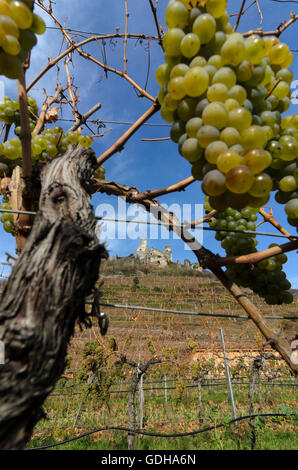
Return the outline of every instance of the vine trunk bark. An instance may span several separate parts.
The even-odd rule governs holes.
[[[0,339],[5,345],[5,364],[0,367],[0,449],[23,449],[30,439],[35,425],[43,415],[42,404],[52,390],[64,369],[68,342],[73,334],[76,320],[87,326],[91,326],[91,318],[85,311],[85,299],[92,291],[98,278],[101,259],[107,256],[105,248],[99,244],[95,232],[96,222],[90,202],[89,188],[88,184],[97,165],[94,152],[89,149],[69,147],[65,155],[54,159],[46,165],[41,174],[41,183],[40,208],[30,235],[21,255],[15,264],[2,296],[0,306]]]

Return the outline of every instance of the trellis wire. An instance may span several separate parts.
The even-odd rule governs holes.
[[[202,428],[198,430],[181,433],[176,433],[164,434],[138,430],[120,426],[107,426],[99,428],[93,430],[71,438],[65,440],[54,444],[24,449],[27,450],[38,450],[50,448],[65,444],[88,436],[100,432],[110,430],[122,431],[140,435],[157,437],[166,438],[175,438],[179,437],[192,436],[209,431],[221,428],[235,423],[241,421],[258,417],[288,417],[297,416],[297,412],[291,412],[289,413],[267,413],[253,414],[239,417],[226,422]]]
[[[227,229],[212,227],[207,227],[197,226],[192,229],[196,230],[211,231],[219,232],[238,233],[245,234],[251,236],[266,236],[283,238],[292,239],[297,239],[298,236],[289,234],[289,235],[280,234],[267,232],[257,232],[246,230]],[[120,219],[104,218],[96,216],[96,219],[103,222],[131,223],[139,224],[152,225],[163,226],[173,228],[171,227],[176,227],[190,229],[192,228],[190,224],[175,224],[151,221],[147,221],[124,219]],[[25,211],[5,209],[0,209],[0,212],[5,213],[21,214],[30,215],[36,215],[38,212],[30,211]]]
[[[166,309],[162,309],[150,307],[133,306],[131,305],[117,304],[105,303],[101,302],[100,306],[115,308],[121,309],[138,310],[157,312],[164,313],[168,313],[181,315],[200,316],[214,317],[229,318],[235,318],[249,320],[251,317],[244,315],[221,314],[211,313],[195,312],[183,311],[179,311]],[[291,320],[297,320],[298,316],[275,316],[265,315],[264,318],[271,319],[275,319],[284,320],[282,319]],[[87,301],[86,304],[94,304],[91,301]]]

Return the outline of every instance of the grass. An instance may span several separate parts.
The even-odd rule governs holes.
[[[203,402],[205,407],[206,423],[199,422],[197,397],[196,390],[189,389],[179,401],[173,391],[168,390],[168,405],[165,404],[165,398],[163,394],[153,395],[147,391],[144,413],[145,423],[144,427],[147,431],[167,434],[188,432],[226,421],[232,414],[225,387],[219,390],[205,388],[203,392]],[[98,410],[95,399],[89,399],[80,423],[80,427],[74,428],[73,424],[81,398],[77,395],[71,397],[67,396],[54,397],[48,397],[45,407],[48,417],[48,421],[41,421],[36,428],[34,436],[30,443],[30,447],[37,447],[43,445],[49,445],[106,425],[128,427],[127,410],[127,396],[118,397],[113,399],[110,404],[110,408],[104,407]],[[136,437],[136,450],[249,450],[251,445],[250,428],[248,420],[242,422],[193,436],[170,438],[140,436]],[[261,450],[273,450],[282,449],[293,450],[297,448],[297,440],[295,432],[296,419],[292,417],[284,418],[265,418],[264,422],[257,423],[257,448]],[[104,431],[52,449],[57,450],[127,450],[127,433],[118,431]],[[263,407],[263,413],[281,412],[280,404],[292,408],[297,405],[291,389],[275,387],[270,398],[270,402]],[[240,385],[235,390],[235,400],[238,416],[248,414],[247,396],[248,387]],[[258,403],[255,402],[255,412],[258,412]],[[265,386],[262,393],[265,394]]]

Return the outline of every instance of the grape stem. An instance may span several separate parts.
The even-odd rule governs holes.
[[[269,248],[260,252],[248,254],[248,255],[235,256],[222,258],[220,257],[216,258],[216,264],[220,266],[224,266],[238,264],[255,264],[261,261],[280,254],[292,251],[298,249],[298,238],[282,245]]]
[[[283,234],[287,236],[288,236],[289,240],[292,240],[289,232],[285,229],[274,219],[273,212],[272,208],[270,208],[270,213],[268,214],[264,209],[260,209],[259,212],[263,217],[264,218],[263,221],[258,224],[259,225],[260,225],[265,222],[268,222],[276,228]]]
[[[34,136],[35,135],[39,134],[41,130],[44,125],[47,113],[52,104],[60,102],[58,98],[61,92],[63,92],[65,89],[56,85],[56,90],[54,95],[50,100],[48,96],[47,95],[42,106],[40,114],[37,120],[36,125],[33,131]]]
[[[233,29],[233,32],[236,32],[238,28],[242,14],[243,14],[244,7],[246,2],[246,0],[243,0],[241,6],[240,10],[239,11],[235,25]]]
[[[244,35],[242,36],[247,37],[256,34],[260,35],[261,36],[274,36],[278,37],[289,27],[295,22],[298,20],[298,15],[292,12],[291,15],[290,19],[287,21],[282,22],[274,31],[263,31],[262,28],[261,28],[257,30],[251,30],[242,34]]]
[[[162,47],[162,37],[161,33],[157,16],[157,8],[158,0],[156,1],[156,5],[154,7],[152,0],[149,0],[150,5],[154,19],[158,36],[159,38],[159,43]]]
[[[133,125],[108,149],[100,156],[98,157],[97,161],[100,166],[108,159],[113,155],[118,152],[123,150],[125,144],[138,129],[154,114],[160,109],[160,106],[156,100],[152,105]]]

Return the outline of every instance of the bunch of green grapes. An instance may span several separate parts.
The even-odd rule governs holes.
[[[281,128],[282,114],[290,105],[290,85],[293,75],[289,68],[294,57],[288,47],[276,38],[264,38],[255,34],[245,39],[240,33],[233,33],[226,9],[228,0],[210,0],[206,2],[181,0],[169,0],[166,11],[166,21],[168,28],[163,40],[165,62],[156,69],[156,79],[161,87],[158,96],[161,107],[161,115],[165,121],[173,123],[170,134],[173,141],[177,143],[179,152],[192,166],[192,176],[202,182],[203,192],[212,198],[212,207],[222,211],[229,206],[238,210],[247,206],[259,208],[267,203],[274,188],[270,167],[275,161],[271,151],[275,141],[285,143],[280,157],[286,160],[291,152],[297,153],[297,143],[293,144],[293,136]]]
[[[280,254],[259,262],[252,266],[245,264],[238,264],[227,267],[227,273],[231,279],[241,286],[249,288],[265,299],[266,303],[271,305],[282,304],[284,303],[289,304],[293,302],[293,297],[290,291],[291,285],[282,269],[283,264],[288,260],[286,254]],[[209,222],[209,226],[221,229],[221,231],[217,231],[215,238],[220,241],[228,256],[238,256],[257,252],[257,241],[255,235],[249,236],[243,233],[238,233],[228,232],[224,230],[242,230],[256,231],[257,209],[250,207],[245,207],[240,212],[230,207],[223,211],[219,211]],[[212,209],[209,202],[205,206],[207,212]],[[273,243],[270,247],[277,246]]]
[[[275,198],[278,203],[285,205],[285,210],[288,217],[288,223],[292,226],[296,227],[296,231],[298,232],[298,166],[297,161],[298,149],[298,115],[284,117],[281,123],[281,131],[279,140],[270,141],[270,146],[273,157],[271,172],[275,185],[278,190],[275,195]]]
[[[0,122],[4,122],[6,124],[15,126],[14,131],[16,135],[19,135],[21,130],[20,126],[20,122],[19,101],[17,100],[13,100],[9,97],[5,95],[3,102],[0,102]],[[27,96],[29,117],[30,123],[30,128],[32,132],[36,125],[37,117],[39,109],[34,98]]]
[[[45,24],[42,18],[33,12],[33,0],[0,0],[0,73],[11,79],[16,79],[20,77],[22,64],[26,59],[27,55],[36,44],[37,40],[36,35],[43,34],[46,28]]]
[[[5,231],[9,233],[13,233],[14,229],[14,217],[12,213],[5,212],[1,212],[0,215],[0,219],[3,224],[3,227]],[[11,206],[8,200],[3,199],[2,203],[0,205],[0,209],[5,210],[11,210]]]
[[[57,126],[57,127],[46,129],[44,133],[36,135],[32,134],[32,141],[31,146],[33,163],[35,163],[39,160],[45,160],[50,157],[54,157],[65,152],[70,144],[78,144],[88,148],[93,144],[93,139],[89,136],[82,135],[77,131],[64,133],[63,129]],[[21,141],[17,136],[7,141],[0,144],[0,162],[6,164],[6,165],[12,162],[12,167],[15,167],[21,161],[22,152]]]

